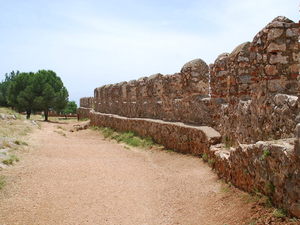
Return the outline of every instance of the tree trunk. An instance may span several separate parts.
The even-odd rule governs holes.
[[[31,111],[32,110],[26,110],[26,119],[30,119]]]
[[[45,110],[44,111],[45,121],[48,121],[48,109],[47,109]]]

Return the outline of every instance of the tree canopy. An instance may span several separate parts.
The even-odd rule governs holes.
[[[19,71],[15,72],[13,71],[9,74],[5,74],[5,78],[3,82],[0,83],[0,106],[9,106],[8,99],[7,100],[8,94],[8,89],[11,83],[12,79],[14,79],[19,73]]]
[[[29,118],[34,105],[35,96],[33,92],[33,87],[34,73],[21,73],[17,75],[12,79],[8,88],[8,95],[7,93],[8,104],[13,106],[13,107],[19,111],[26,111],[27,117],[28,118]]]
[[[68,92],[60,78],[56,74],[56,73],[50,70],[40,70],[35,74],[35,78],[33,82],[33,89],[35,97],[34,104],[34,109],[39,110],[44,110],[45,119],[47,122],[49,110],[52,109],[56,111],[60,111],[64,109],[68,102]]]
[[[26,111],[27,115],[27,118],[30,118],[31,111],[44,111],[45,119],[47,122],[48,118],[48,114],[50,110],[58,111],[62,111],[67,105],[68,101],[68,91],[64,86],[62,80],[56,74],[56,73],[50,70],[41,70],[36,73],[14,73],[9,76],[6,76],[6,80],[0,84],[0,105],[6,106],[9,105],[16,109],[20,111]]]
[[[77,110],[77,103],[76,105],[75,101],[69,101],[67,104],[67,105],[63,111],[64,114],[75,114]]]

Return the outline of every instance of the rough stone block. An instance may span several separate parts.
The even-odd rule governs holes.
[[[267,52],[272,52],[285,51],[286,49],[286,44],[282,43],[284,44],[277,44],[272,42],[272,44],[271,42],[267,48]]]
[[[283,29],[275,28],[274,29],[270,29],[268,32],[267,39],[269,41],[271,41],[275,39],[280,37],[283,33],[284,31]]]
[[[278,74],[278,71],[276,66],[274,65],[266,65],[265,68],[265,73],[268,75],[274,75]]]
[[[292,29],[287,29],[286,32],[286,36],[289,37],[299,37],[300,34],[299,29],[300,28],[290,28]]]
[[[272,64],[287,64],[288,62],[288,56],[283,56],[282,53],[278,53],[276,54],[272,54],[269,61],[271,65]]]

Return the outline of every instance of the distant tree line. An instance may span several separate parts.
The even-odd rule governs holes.
[[[11,107],[20,112],[26,112],[26,118],[29,119],[32,112],[35,111],[44,111],[45,120],[48,121],[48,115],[50,110],[60,113],[62,112],[66,114],[72,113],[76,113],[77,106],[74,101],[68,102],[68,92],[59,76],[56,75],[56,73],[50,70],[41,70],[35,73],[29,72],[30,73],[21,72],[17,71],[17,72],[12,71],[10,74],[6,74],[4,80],[0,84],[0,106]]]

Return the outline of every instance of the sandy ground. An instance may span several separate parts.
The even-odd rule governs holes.
[[[244,224],[251,210],[251,204],[247,204],[241,199],[239,191],[234,194],[224,191],[224,185],[211,170],[208,165],[203,163],[200,158],[154,149],[150,150],[131,148],[129,149],[123,145],[104,139],[97,131],[85,130],[72,133],[68,131],[71,125],[50,123],[43,123],[42,128],[31,134],[28,141],[32,147],[27,153],[21,155],[21,162],[1,173],[7,177],[7,185],[0,193],[0,225],[7,225],[99,225],[226,225],[239,225]],[[57,128],[61,126],[64,130]]]

